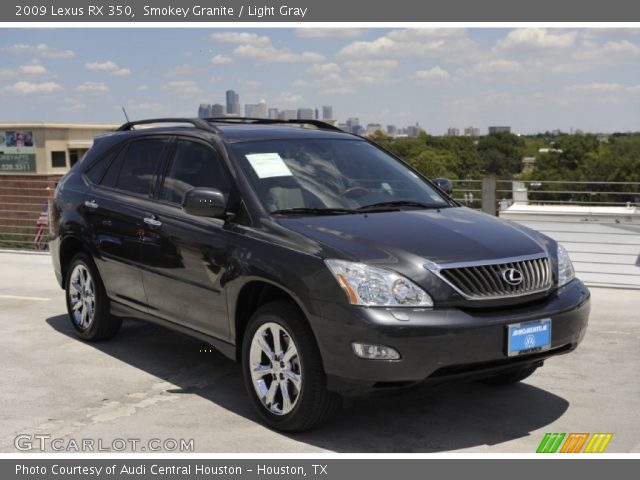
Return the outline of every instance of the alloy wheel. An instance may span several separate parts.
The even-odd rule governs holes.
[[[73,320],[76,326],[82,330],[87,330],[91,325],[95,317],[96,306],[95,291],[95,284],[87,267],[82,264],[77,264],[72,271],[70,279],[68,294]]]
[[[256,393],[262,404],[269,412],[281,416],[290,413],[295,407],[300,396],[303,381],[300,358],[297,347],[291,335],[280,324],[269,322],[260,326],[255,333],[251,342],[249,360],[249,365],[252,382]]]

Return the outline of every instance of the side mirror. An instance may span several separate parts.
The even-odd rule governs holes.
[[[189,214],[196,216],[214,218],[223,218],[227,208],[227,201],[224,195],[220,190],[205,188],[193,188],[185,193],[182,206],[184,211]]]
[[[431,180],[441,189],[439,190],[441,190],[448,195],[451,195],[453,191],[453,187],[452,183],[449,179],[445,178],[435,178]]]

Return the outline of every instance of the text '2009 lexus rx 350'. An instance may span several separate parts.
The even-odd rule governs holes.
[[[341,395],[459,378],[483,378],[494,384],[515,383],[532,374],[549,357],[573,351],[584,337],[589,313],[589,292],[576,277],[566,250],[552,239],[529,228],[460,206],[439,186],[373,143],[318,121],[275,121],[252,119],[160,119],[126,123],[115,132],[97,137],[90,152],[57,184],[51,249],[58,282],[65,289],[69,317],[79,337],[90,342],[115,336],[124,317],[143,319],[178,330],[207,342],[241,365],[247,391],[264,423],[280,430],[301,431],[320,424],[339,408]]]

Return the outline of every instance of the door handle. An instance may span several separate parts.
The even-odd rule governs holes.
[[[162,222],[153,217],[145,217],[143,220],[145,224],[149,225],[150,227],[157,228],[161,226],[162,226]]]
[[[98,203],[94,200],[88,200],[84,202],[85,207],[96,210],[99,206]]]

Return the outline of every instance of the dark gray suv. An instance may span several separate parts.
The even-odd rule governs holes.
[[[66,294],[69,317],[79,337],[89,341],[105,340],[117,334],[123,318],[135,316],[205,340],[230,358],[241,362],[247,391],[264,422],[277,429],[300,432],[321,423],[340,407],[340,394],[395,388],[447,379],[482,378],[494,384],[516,383],[530,375],[549,357],[573,351],[586,334],[590,293],[576,277],[565,249],[546,235],[461,206],[436,184],[373,143],[318,121],[227,119],[159,119],[127,123],[113,133],[96,138],[92,149],[58,184],[53,212],[55,232],[51,244],[56,275]]]

